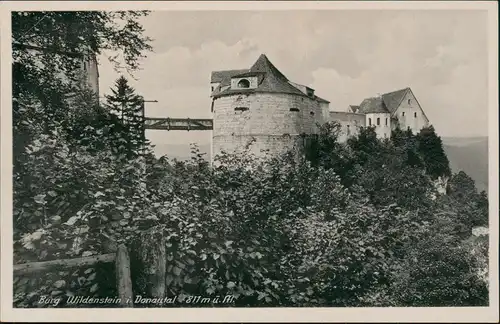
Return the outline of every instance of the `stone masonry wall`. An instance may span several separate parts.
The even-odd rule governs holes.
[[[288,94],[266,93],[249,93],[218,98],[214,102],[213,118],[214,122],[213,137],[213,155],[218,154],[221,150],[232,151],[245,145],[248,141],[253,140],[252,151],[259,152],[263,149],[275,152],[282,151],[294,146],[299,134],[312,134],[317,132],[317,123],[321,124],[325,121],[319,102],[304,96]],[[299,110],[290,112],[290,108]]]
[[[356,136],[359,132],[360,128],[365,126],[366,119],[364,114],[359,114],[346,112],[342,112],[332,111],[329,114],[330,121],[336,121],[340,123],[341,127],[341,132],[339,136],[339,141],[341,142],[346,141],[348,137],[352,136]]]

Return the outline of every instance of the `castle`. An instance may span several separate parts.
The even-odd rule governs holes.
[[[365,99],[358,105],[350,105],[346,111],[330,111],[330,102],[316,95],[314,89],[291,81],[273,65],[263,53],[249,69],[237,70],[215,71],[211,73],[211,90],[213,122],[212,156],[222,152],[234,152],[249,146],[252,152],[258,154],[264,150],[273,153],[278,153],[304,144],[302,135],[317,134],[319,125],[335,120],[341,124],[340,141],[356,135],[361,127],[373,126],[379,138],[389,138],[392,130],[398,127],[402,129],[410,129],[415,133],[430,123],[410,88],[407,88]]]

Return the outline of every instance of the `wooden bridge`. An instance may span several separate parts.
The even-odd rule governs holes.
[[[209,130],[213,129],[213,119],[206,119],[174,118],[164,118],[144,117],[144,125],[145,129],[158,130],[181,130],[190,131]]]

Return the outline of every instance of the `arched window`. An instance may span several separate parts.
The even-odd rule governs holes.
[[[377,125],[380,125],[380,118],[377,118]]]
[[[241,88],[249,88],[250,86],[250,82],[246,79],[241,79],[238,83],[238,87]]]
[[[371,118],[369,118],[369,126],[373,125],[372,124]]]

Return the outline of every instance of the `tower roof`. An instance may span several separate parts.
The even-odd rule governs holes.
[[[257,87],[253,89],[226,89],[214,95],[216,97],[238,93],[252,93],[257,92],[286,93],[307,96],[304,93],[291,84],[284,74],[279,71],[270,61],[265,54],[261,54],[257,60],[249,70],[240,70],[242,73],[235,74],[230,77],[259,76],[258,81],[259,81]]]

